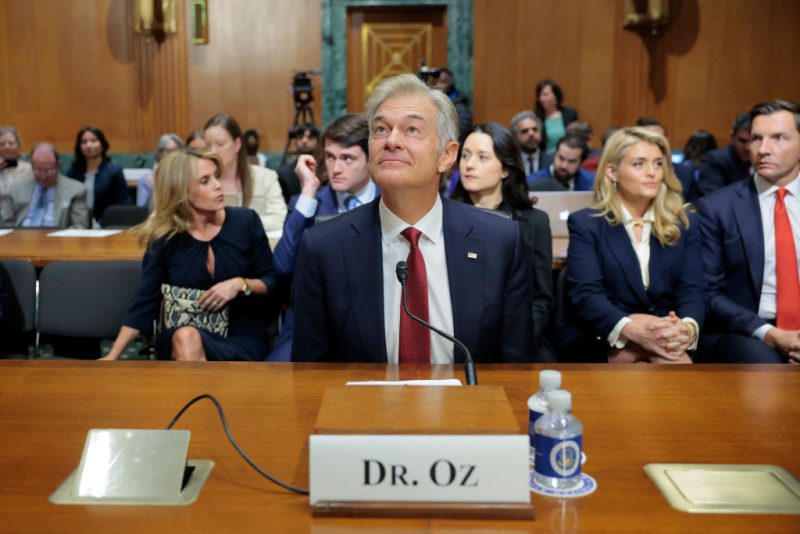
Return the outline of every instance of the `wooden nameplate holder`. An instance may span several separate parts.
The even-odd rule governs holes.
[[[444,456],[452,444],[457,447],[471,438],[486,436],[514,440],[515,452],[521,435],[518,423],[510,407],[504,388],[496,386],[455,387],[439,386],[339,386],[326,388],[318,415],[312,440],[311,470],[314,470],[314,438],[327,439],[344,438],[337,445],[343,452],[348,450],[348,438],[383,438],[396,435],[398,441],[405,439],[415,444],[429,437],[438,440],[429,454]],[[529,493],[526,502],[448,502],[425,497],[418,501],[390,500],[385,501],[340,499],[315,500],[314,472],[311,472],[311,498],[313,514],[319,516],[405,517],[409,516],[496,519],[532,519],[534,515]],[[347,462],[346,454],[326,456],[326,463]],[[364,465],[357,474],[346,478],[369,477],[369,465]],[[519,489],[518,461],[513,469],[514,487]],[[490,466],[479,464],[476,471],[491,474]],[[486,485],[491,487],[504,486],[495,480]],[[491,451],[485,451],[480,457],[492,456]],[[523,464],[527,481],[527,459]],[[524,451],[527,455],[527,437]]]

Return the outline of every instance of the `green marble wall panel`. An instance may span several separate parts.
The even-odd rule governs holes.
[[[472,100],[472,51],[473,13],[472,0],[322,0],[322,96],[323,124],[327,125],[340,115],[347,112],[347,76],[346,23],[347,9],[353,7],[409,6],[410,5],[435,6],[445,6],[447,10],[447,45],[448,67],[454,74],[458,89]]]

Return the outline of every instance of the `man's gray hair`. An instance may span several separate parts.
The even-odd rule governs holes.
[[[445,146],[450,142],[458,142],[459,136],[459,130],[457,112],[449,97],[441,91],[429,87],[415,75],[408,73],[385,79],[377,85],[367,101],[365,107],[365,114],[369,123],[370,139],[372,135],[374,119],[380,106],[388,99],[397,96],[409,94],[419,94],[428,98],[438,109],[437,128],[439,141],[438,148],[440,155],[444,150]]]
[[[54,145],[48,142],[37,142],[33,147],[30,153],[30,158],[32,159],[35,152],[39,150],[46,150],[50,152],[54,155],[56,162],[60,164],[60,157],[58,152]]]
[[[4,127],[0,127],[0,136],[2,136],[9,133],[13,135],[18,145],[19,143],[20,145],[20,137],[18,132],[15,127],[9,126],[2,126]]]
[[[531,110],[525,110],[519,112],[512,117],[511,124],[511,130],[514,135],[518,133],[517,129],[521,121],[527,119],[532,119],[536,121],[538,128],[540,133],[543,132],[543,124],[541,118],[537,115]]]
[[[186,146],[182,138],[178,135],[174,133],[166,133],[161,135],[158,141],[155,149],[154,154],[156,161],[159,161],[163,156],[167,150],[167,144],[171,141],[175,143],[179,149]]]

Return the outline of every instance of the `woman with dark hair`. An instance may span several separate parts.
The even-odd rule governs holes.
[[[535,113],[542,119],[543,127],[541,145],[546,153],[554,153],[559,140],[566,135],[566,129],[569,124],[578,120],[578,115],[575,109],[563,106],[563,91],[557,83],[550,79],[543,79],[537,83],[536,90]]]
[[[222,163],[218,155],[210,152],[181,149],[167,154],[158,165],[154,188],[154,209],[151,217],[131,230],[148,247],[143,260],[142,280],[118,335],[105,360],[117,359],[129,343],[141,332],[151,332],[154,320],[161,316],[163,329],[155,338],[157,358],[191,361],[222,360],[264,360],[268,351],[267,328],[274,310],[270,296],[275,291],[276,281],[269,244],[260,220],[252,210],[226,207],[221,183]]]
[[[529,254],[532,260],[533,304],[532,308],[535,338],[539,361],[552,361],[552,350],[543,338],[554,304],[552,285],[552,242],[548,217],[542,211],[534,209],[528,194],[525,174],[514,137],[508,130],[499,124],[490,122],[475,126],[462,145],[459,167],[460,179],[452,195],[453,199],[482,208],[508,212],[520,225]]]
[[[229,114],[217,114],[209,119],[204,127],[204,138],[209,149],[219,155],[223,163],[222,186],[227,205],[249,207],[258,213],[266,230],[282,230],[287,208],[279,183],[277,174],[274,170],[249,164],[246,148],[243,144],[243,134],[237,121]]]
[[[101,130],[95,127],[88,126],[81,129],[78,133],[75,144],[75,158],[67,174],[69,177],[84,183],[87,191],[87,204],[92,210],[92,220],[102,223],[102,219],[105,209],[112,205],[126,204],[130,203],[130,197],[122,169],[119,165],[111,161],[107,155],[109,144]]]

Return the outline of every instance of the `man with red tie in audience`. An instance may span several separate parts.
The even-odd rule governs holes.
[[[392,363],[463,363],[464,357],[452,344],[410,319],[402,309],[401,286],[395,274],[398,261],[408,262],[407,294],[410,311],[465,343],[477,362],[521,362],[534,360],[530,267],[520,230],[514,222],[438,196],[441,175],[452,167],[458,152],[458,122],[454,106],[444,93],[431,89],[410,73],[385,80],[374,90],[365,108],[370,128],[369,159],[370,174],[381,191],[381,198],[304,232],[295,273],[295,335],[292,353],[294,361],[362,361]]]
[[[732,184],[702,198],[698,203],[704,240],[704,259],[710,313],[707,319],[706,332],[702,337],[697,361],[744,363],[761,363],[800,362],[800,272],[797,267],[800,244],[800,108],[796,103],[776,100],[754,106],[750,113],[750,158],[755,174],[752,178]]]

